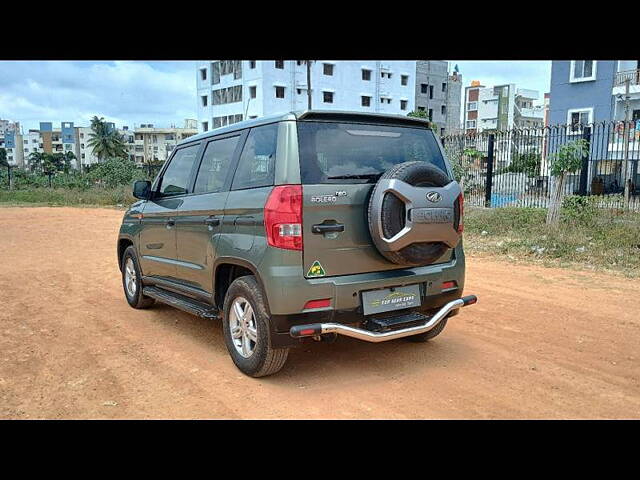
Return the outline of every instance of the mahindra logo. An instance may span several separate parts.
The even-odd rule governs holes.
[[[440,201],[442,197],[441,196],[438,192],[433,191],[426,193],[426,199],[431,202],[434,203],[436,203]]]

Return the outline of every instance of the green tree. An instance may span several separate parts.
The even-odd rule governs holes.
[[[92,149],[93,154],[101,161],[107,158],[128,158],[123,136],[114,129],[109,128],[103,117],[94,116],[91,120],[91,127],[92,131],[89,135],[89,139],[88,144]]]
[[[6,149],[4,148],[0,148],[0,166],[4,167],[8,167],[8,165],[9,165],[7,160]]]
[[[413,111],[408,113],[407,116],[410,117],[429,119],[429,117],[426,111],[420,110],[415,110]],[[437,125],[434,121],[429,121],[429,126],[433,131],[437,131]]]
[[[538,176],[540,172],[541,162],[541,156],[539,153],[529,152],[531,153],[515,154],[511,163],[499,173],[524,173],[530,178]]]
[[[589,145],[586,140],[582,139],[561,145],[558,151],[549,156],[550,163],[551,167],[550,172],[552,176],[556,178],[556,186],[552,196],[546,219],[546,224],[557,224],[560,216],[560,211],[563,201],[566,178],[569,173],[573,173],[581,168],[583,159],[588,155]]]
[[[34,151],[28,157],[29,163],[29,167],[32,172],[38,172],[38,173],[42,172],[42,168],[45,154],[40,152]]]

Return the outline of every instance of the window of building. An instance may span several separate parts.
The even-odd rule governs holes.
[[[416,108],[418,109],[416,110],[421,111],[425,111],[425,107],[420,106]]]
[[[28,140],[26,138],[23,142],[23,144],[28,144]]]
[[[473,102],[468,102],[467,107],[467,111],[473,111],[477,110],[477,102],[475,101]]]
[[[362,80],[369,81],[371,80],[371,70],[366,69],[362,69]]]
[[[440,135],[442,138],[445,134],[445,128],[441,128],[440,131]]]
[[[326,103],[333,103],[334,93],[332,92],[324,91],[323,94],[323,102]]]
[[[298,88],[297,90],[296,88],[297,95],[301,95],[302,93],[302,89]]]
[[[198,170],[194,189],[194,193],[210,193],[219,192],[223,187],[231,166],[232,159],[240,138],[240,135],[212,141],[208,143]]]
[[[391,98],[384,97],[380,97],[380,103],[384,103],[391,104]]]
[[[164,173],[159,186],[159,191],[162,196],[167,196],[178,195],[188,193],[188,183],[191,172],[199,146],[193,145],[188,147],[177,150]]]
[[[236,190],[261,187],[273,185],[274,181],[274,168],[276,153],[278,124],[272,124],[251,129],[244,146],[232,184],[232,190]]]
[[[304,61],[302,60],[297,60],[296,62],[297,66],[300,66],[304,64]]]
[[[570,132],[581,133],[582,131],[582,127],[592,123],[593,108],[586,108],[582,109],[573,109],[568,111],[568,123],[570,126]]]
[[[405,86],[408,85],[409,76],[407,75],[401,75],[401,85]]]
[[[433,99],[434,90],[434,86],[432,85],[430,85],[429,88],[429,98],[432,99]]]
[[[276,60],[275,63],[275,68],[278,69],[284,69],[284,61],[282,60]]]
[[[433,119],[433,109],[429,109],[428,112],[428,117],[431,122]]]
[[[205,107],[208,105],[208,95],[203,95],[205,96],[201,96],[202,106]]]
[[[441,113],[442,115],[446,115],[446,107],[447,106],[443,105],[441,107]]]
[[[389,72],[381,72],[381,78],[385,78],[385,76],[390,79],[392,78],[392,74]]]
[[[257,94],[257,86],[250,86],[249,89],[250,94],[250,98],[256,98]]]
[[[421,83],[423,84],[420,85],[421,91],[421,93],[425,94],[428,93],[428,84]]]
[[[251,69],[255,69],[256,67],[256,62],[255,60],[251,60],[250,62],[249,60],[249,68]]]
[[[361,96],[361,105],[366,107],[370,107],[371,103],[371,97],[369,96]]]
[[[285,87],[283,86],[276,86],[275,89],[275,94],[276,98],[285,98]]]
[[[24,152],[29,152],[29,149],[28,148],[24,148]]]
[[[570,82],[579,82],[595,80],[596,78],[596,61],[592,60],[575,60],[571,61],[570,72]]]
[[[402,110],[406,110],[407,108],[408,101],[406,100],[400,100],[400,109]]]
[[[476,128],[476,120],[468,120],[466,123],[466,128],[468,129],[472,129]]]
[[[333,74],[334,69],[334,65],[332,64],[324,63],[323,66],[323,74],[325,75],[332,76]]]
[[[203,69],[200,69],[201,80],[204,81],[206,81],[207,77],[207,69],[205,68],[201,68]]]
[[[446,92],[447,88],[447,84],[448,83],[444,82],[442,84],[442,92]]]
[[[219,84],[220,82],[221,70],[221,63],[219,62],[214,62],[211,64],[212,72],[212,84]]]

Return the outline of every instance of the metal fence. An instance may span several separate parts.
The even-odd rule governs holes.
[[[491,131],[442,137],[443,146],[459,177],[467,202],[472,205],[491,207],[516,206],[547,207],[557,179],[551,175],[551,166],[563,146],[578,140],[586,141],[581,169],[568,175],[565,185],[565,194],[572,195],[592,196],[596,205],[607,208],[623,208],[625,180],[629,183],[629,209],[640,210],[640,174],[638,167],[640,156],[640,120],[629,122],[603,122],[585,125],[577,124],[527,129],[516,129],[505,131]]]

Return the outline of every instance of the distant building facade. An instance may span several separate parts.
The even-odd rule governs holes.
[[[508,84],[488,87],[481,85],[479,81],[473,81],[470,86],[465,88],[464,119],[464,127],[465,133],[474,133],[489,130],[508,130],[514,128],[539,128],[543,126],[544,118],[543,107],[532,104],[539,98],[539,92],[529,89],[517,88],[515,84]]]
[[[2,137],[4,147],[7,151],[7,158],[10,164],[23,168],[28,168],[30,164],[29,156],[34,152],[43,153],[60,153],[73,152],[76,158],[71,164],[71,168],[80,168],[80,162],[84,166],[88,166],[98,163],[99,159],[93,154],[93,150],[89,143],[92,131],[91,127],[83,127],[75,126],[73,122],[61,122],[60,127],[55,129],[52,122],[40,122],[39,129],[31,129],[25,134],[7,129]],[[162,162],[166,160],[180,140],[196,134],[196,119],[186,119],[184,127],[157,128],[150,124],[144,124],[131,131],[127,125],[117,129],[113,122],[107,122],[107,128],[116,130],[123,138],[129,159],[139,164]]]
[[[456,101],[456,91],[461,91],[461,75],[450,81],[445,61],[394,61],[378,60],[346,61],[316,60],[311,63],[311,86],[312,108],[319,110],[339,110],[398,114],[405,115],[414,110],[419,109],[430,113],[430,119],[444,129],[459,122],[459,94]],[[304,110],[308,108],[307,66],[304,60],[276,60],[270,61],[246,60],[212,60],[197,62],[197,92],[199,131],[206,131],[247,119],[294,110]],[[457,112],[457,121],[450,120]]]

